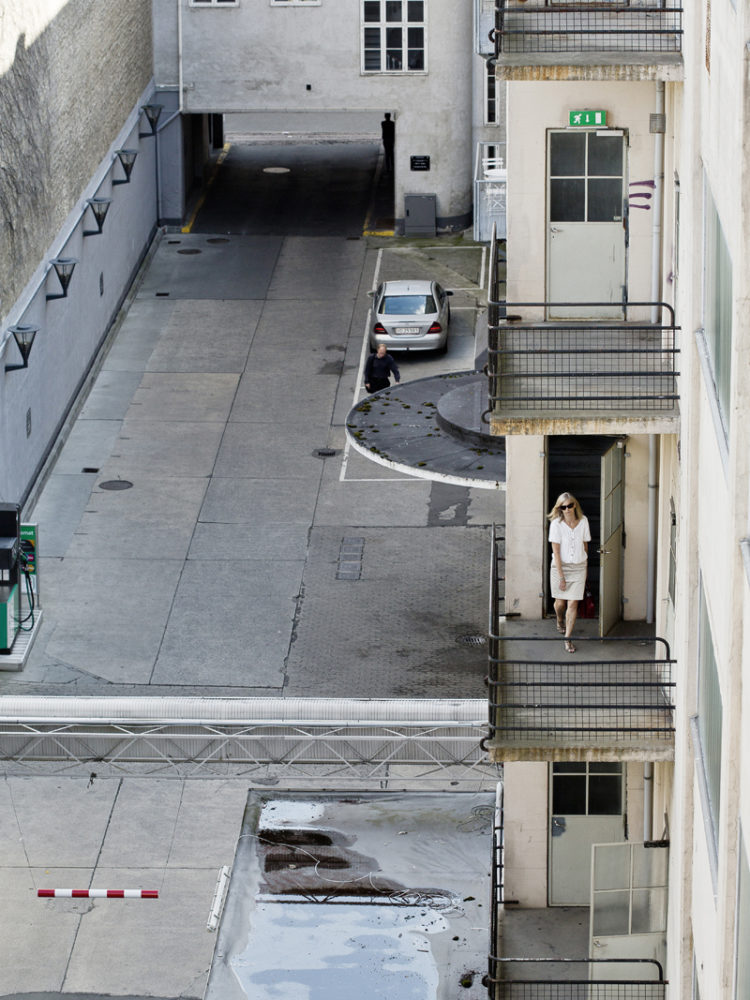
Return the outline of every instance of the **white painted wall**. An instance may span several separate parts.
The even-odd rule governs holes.
[[[654,110],[655,84],[646,82],[555,82],[510,82],[508,88],[508,133],[514,140],[508,144],[508,301],[543,301],[546,296],[545,270],[546,252],[546,130],[567,127],[569,110],[584,108],[606,109],[608,127],[627,129],[629,136],[628,176],[631,182],[653,178],[653,137],[649,132],[649,114]],[[633,301],[648,301],[650,297],[651,245],[651,211],[633,208],[630,214],[630,246],[628,260],[628,278],[629,298]],[[532,310],[525,310],[524,315],[533,316]]]
[[[361,71],[360,3],[355,0],[327,0],[319,6],[273,6],[266,0],[222,8],[191,8],[186,0],[153,0],[156,83],[172,84],[179,76],[177,37],[178,2],[181,19],[183,102],[186,112],[211,112],[360,110],[391,111],[396,119],[395,172],[396,215],[402,220],[404,193],[436,193],[439,224],[462,227],[470,224],[472,197],[472,121],[473,3],[456,5],[454,0],[429,0],[425,73],[365,73]],[[430,172],[410,171],[409,156],[430,155]]]
[[[547,903],[548,801],[548,763],[513,762],[504,764],[505,812],[505,899],[516,900],[524,907],[545,907]]]

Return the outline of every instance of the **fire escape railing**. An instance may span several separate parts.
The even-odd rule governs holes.
[[[579,2],[524,6],[498,3],[495,16],[495,27],[490,33],[490,40],[495,46],[495,58],[501,60],[504,55],[532,53],[541,54],[591,52],[613,52],[632,54],[658,53],[680,54],[682,46],[682,6],[641,5]]]
[[[489,970],[486,984],[491,1000],[664,1000],[668,983],[664,978],[662,965],[656,959],[589,959],[501,958],[491,955],[489,961]],[[562,978],[563,974],[577,965],[588,967],[588,978]],[[608,965],[620,977],[625,970],[632,970],[632,978],[606,978]],[[525,978],[513,979],[514,966],[518,967],[516,974]],[[645,978],[651,970],[657,978]]]
[[[536,746],[540,745],[571,746],[601,742],[633,743],[642,741],[671,743],[674,737],[674,691],[673,664],[667,648],[667,657],[660,659],[628,659],[603,657],[599,660],[550,660],[519,658],[497,659],[490,657],[488,682],[490,735],[488,741]],[[666,642],[658,638],[591,638],[576,636],[578,648],[597,642],[605,647],[618,643]],[[560,642],[559,637],[515,636],[502,639],[504,645],[517,641],[532,643]]]
[[[673,411],[679,400],[677,381],[678,331],[671,306],[664,303],[628,303],[628,307],[649,306],[669,311],[670,323],[663,324],[604,323],[597,321],[527,323],[511,322],[499,316],[488,324],[488,351],[489,405],[493,412],[520,411]],[[547,310],[550,306],[611,305],[607,303],[520,303],[494,302],[496,313],[529,306]]]

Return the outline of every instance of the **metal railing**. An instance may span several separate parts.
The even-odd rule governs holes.
[[[491,1000],[664,1000],[668,981],[664,979],[662,965],[654,959],[589,959],[501,958],[490,955],[487,982],[488,992]],[[588,978],[563,978],[563,973],[572,972],[575,965],[588,967]],[[624,970],[632,970],[633,978],[605,978],[608,966],[621,977]],[[513,965],[517,967],[516,975],[525,977],[514,979]],[[656,977],[645,978],[651,970]],[[527,978],[535,974],[537,978]]]
[[[674,693],[673,664],[666,641],[658,638],[589,638],[576,636],[577,645],[596,643],[611,647],[617,643],[663,642],[667,650],[665,658],[638,659],[606,658],[594,660],[490,659],[489,689],[490,741],[529,746],[575,747],[600,742],[631,744],[645,741],[671,744],[674,737]],[[560,642],[559,637],[515,636],[502,638],[503,644],[518,641],[538,643]]]
[[[504,785],[502,781],[497,784],[493,830],[491,864],[491,903],[490,926],[490,948],[492,953],[496,949],[500,940],[500,929],[501,909],[505,900],[504,873]]]
[[[546,310],[558,306],[611,306],[611,303],[512,303],[498,300],[490,303],[488,319],[488,353],[489,407],[494,412],[611,410],[620,411],[674,411],[678,402],[677,333],[672,307],[665,303],[627,303],[626,308],[657,307],[668,314],[669,322],[660,324],[605,323],[597,321],[523,323],[506,319],[508,310],[529,307]]]
[[[537,4],[522,7],[516,3],[508,4],[497,3],[495,29],[489,33],[495,45],[495,58],[501,61],[503,56],[526,53],[542,54],[592,52],[611,52],[636,54],[649,53],[680,54],[682,46],[682,7],[628,5],[620,3],[563,3]]]

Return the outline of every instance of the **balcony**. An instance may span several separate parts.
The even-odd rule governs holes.
[[[562,652],[562,642],[552,621],[531,622],[504,618],[504,564],[501,551],[502,540],[493,534],[491,560],[489,645],[488,649],[489,737],[482,743],[492,762],[517,761],[674,760],[674,661],[665,640],[650,635],[644,623],[621,623],[621,634],[603,639],[593,634],[594,622],[579,621],[575,639],[577,651],[573,657]]]
[[[495,13],[495,25],[489,36],[494,43],[498,78],[515,80],[544,79],[680,80],[682,76],[682,8],[677,6],[598,2],[556,2],[527,4],[522,0],[498,1]]]
[[[497,300],[488,305],[488,416],[492,435],[520,434],[675,433],[678,416],[678,331],[670,305],[659,303],[629,303],[624,310],[647,306],[668,318],[663,323],[582,321],[526,322],[519,316],[507,317],[508,312],[527,307],[546,312],[557,303],[513,303]],[[564,303],[570,308],[581,304]]]
[[[492,1000],[664,1000],[668,983],[664,978],[663,963],[666,958],[666,917],[669,841],[631,842],[593,846],[592,851],[592,880],[591,907],[519,908],[506,898],[505,875],[504,787],[501,781],[497,788],[492,838],[490,951],[487,974],[483,981]],[[604,951],[607,957],[577,957]]]

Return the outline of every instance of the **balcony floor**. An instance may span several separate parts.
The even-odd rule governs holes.
[[[573,638],[578,651],[567,655],[553,617],[540,621],[502,619],[498,674],[509,687],[490,688],[490,698],[501,704],[493,711],[497,727],[486,744],[492,761],[633,760],[673,760],[672,713],[661,694],[659,664],[650,661],[667,658],[663,643],[653,643],[653,627],[641,622],[621,622],[607,639],[599,640],[597,620],[578,620]]]
[[[519,908],[514,906],[505,906],[501,916],[499,926],[498,956],[504,958],[540,958],[544,959],[587,958],[589,950],[589,907],[577,907]],[[555,965],[549,969],[548,976],[552,979],[581,979],[581,967]],[[513,980],[536,979],[544,972],[539,966],[524,966],[520,964],[512,967]]]

